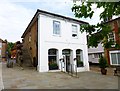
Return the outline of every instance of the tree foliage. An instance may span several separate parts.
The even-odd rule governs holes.
[[[95,25],[91,25],[89,24],[85,25],[81,25],[80,30],[82,32],[87,32],[88,36],[88,47],[92,46],[93,47],[97,47],[99,43],[103,43],[105,48],[110,48],[112,44],[113,46],[114,42],[110,40],[108,40],[108,34],[112,31],[111,26],[110,26],[106,24],[105,25],[105,21],[110,19],[114,16],[116,16],[120,15],[120,1],[118,2],[89,2],[90,1],[88,0],[88,2],[84,2],[83,1],[81,5],[74,4],[72,8],[72,10],[77,18],[90,18],[90,19],[92,18],[94,13],[95,13],[93,9],[92,10],[92,5],[95,4],[96,6],[96,8],[103,8],[103,12],[99,15],[99,19],[102,21],[104,21],[104,23],[102,22],[98,23]]]
[[[9,42],[7,44],[7,48],[8,56],[11,56],[11,51],[14,46],[15,43]]]
[[[99,64],[100,68],[104,68],[108,67],[108,65],[107,61],[105,57],[101,56],[99,60]]]

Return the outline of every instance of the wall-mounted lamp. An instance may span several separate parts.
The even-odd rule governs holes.
[[[64,59],[62,58],[58,60],[62,61]]]
[[[73,59],[74,61],[78,59],[76,58]]]

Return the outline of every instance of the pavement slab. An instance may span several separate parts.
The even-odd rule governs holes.
[[[2,73],[4,88],[7,89],[118,89],[118,78],[117,76],[109,75],[101,75],[101,73],[99,72],[90,71],[88,72],[79,72],[78,74],[79,78],[73,77],[65,73],[61,72],[48,72],[40,73],[35,70],[35,68],[24,68],[24,70],[23,70],[19,67],[15,65],[13,68],[8,68],[6,67],[6,63],[3,63],[2,66]]]
[[[0,62],[0,90],[4,89],[2,76],[2,62]]]

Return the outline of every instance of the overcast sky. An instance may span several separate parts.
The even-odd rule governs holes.
[[[65,16],[74,17],[74,13],[72,13],[71,8],[73,5],[73,1],[71,0],[5,0],[0,2],[0,38],[4,39],[2,40],[6,39],[10,42],[12,42],[21,41],[21,37],[27,26],[31,20],[38,8],[39,9],[47,11],[54,13],[60,14]],[[99,21],[99,17],[98,17],[101,11],[102,11],[101,9],[97,9],[97,11],[95,8],[95,13],[92,19],[91,20],[89,19],[79,19],[81,20],[89,22],[91,24],[95,24]]]

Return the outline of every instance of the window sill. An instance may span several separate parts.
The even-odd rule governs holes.
[[[53,34],[53,36],[57,37],[61,37],[61,35],[59,35]]]
[[[72,39],[78,39],[78,37],[72,37]]]

